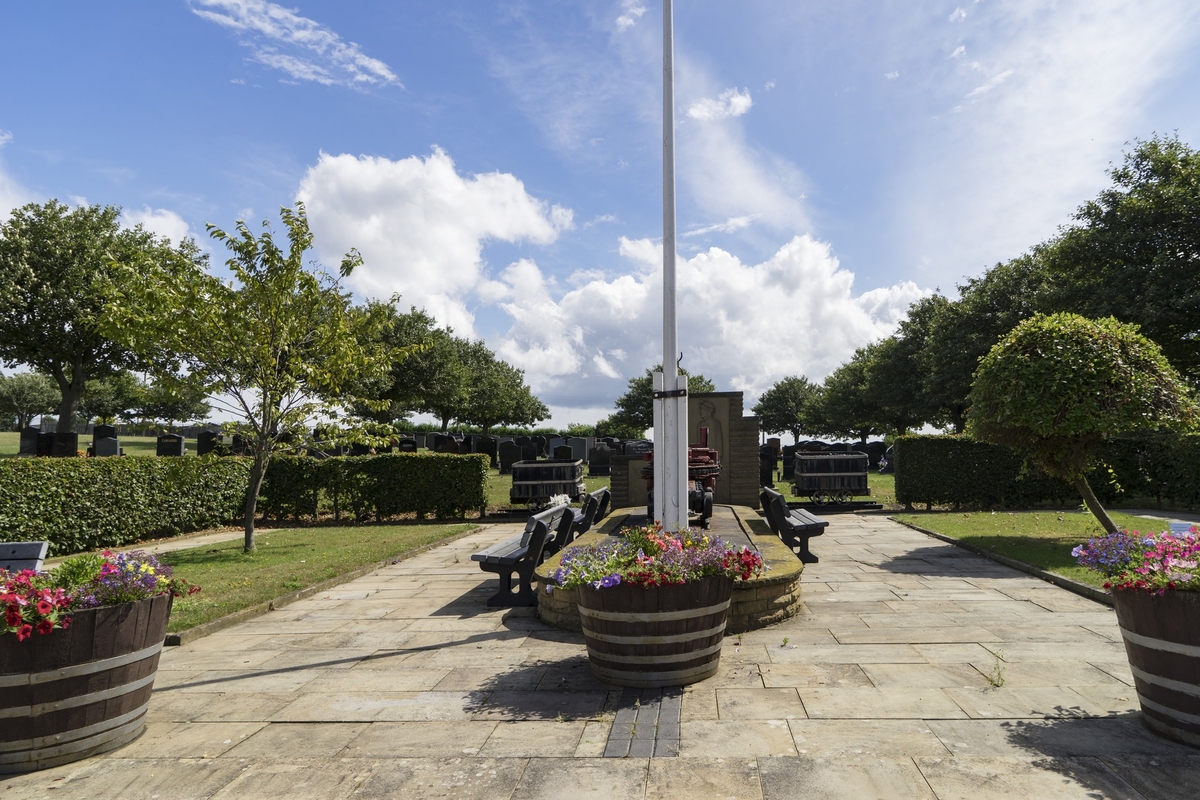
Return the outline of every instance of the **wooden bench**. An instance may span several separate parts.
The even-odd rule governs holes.
[[[603,487],[592,494],[598,496],[598,506],[591,524],[595,524],[606,518],[611,510],[611,495],[609,487]]]
[[[819,558],[809,549],[809,539],[823,534],[829,522],[802,509],[792,509],[787,506],[786,499],[780,492],[764,487],[760,495],[765,517],[772,530],[800,559],[804,563],[819,563]]]
[[[537,601],[533,573],[543,560],[544,549],[552,530],[556,535],[565,520],[569,523],[571,519],[567,505],[559,505],[530,517],[523,532],[519,535],[503,541],[489,548],[472,554],[472,560],[479,562],[482,570],[497,573],[499,577],[499,591],[486,602],[489,607],[535,606]],[[513,574],[518,576],[517,586],[514,591]]]
[[[48,552],[49,543],[45,541],[38,542],[0,542],[0,571],[18,572],[24,570],[39,571]]]

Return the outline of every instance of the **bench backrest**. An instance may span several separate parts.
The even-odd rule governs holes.
[[[587,532],[591,527],[595,519],[599,504],[599,498],[597,494],[588,494],[578,517],[574,522],[569,532],[571,540]]]
[[[40,570],[48,551],[49,542],[42,541],[38,542],[0,542],[0,570],[6,570],[12,572],[18,572],[22,570]]]
[[[777,501],[783,501],[784,498],[782,494],[768,487],[763,487],[760,497],[760,502],[763,508],[765,518],[773,533],[779,536],[780,530],[780,519],[776,516],[778,513]],[[786,500],[784,506],[786,510]]]
[[[540,551],[544,547],[546,539],[551,531],[558,532],[569,507],[564,504],[550,508],[530,517],[522,536],[521,546]]]
[[[607,517],[610,511],[611,498],[611,494],[608,487],[603,487],[594,493],[598,498],[598,504],[592,522],[596,523]]]

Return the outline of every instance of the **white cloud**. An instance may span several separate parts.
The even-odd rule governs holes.
[[[900,74],[898,71],[893,70],[885,73],[884,77],[888,80],[894,80],[898,78]]]
[[[741,116],[749,111],[753,103],[752,98],[748,90],[739,90],[735,88],[730,88],[720,93],[717,98],[704,98],[692,103],[688,109],[687,114],[690,118],[698,120],[715,120],[726,119]]]
[[[571,210],[551,205],[529,195],[521,181],[506,172],[460,176],[450,156],[437,147],[431,155],[394,161],[381,157],[322,154],[304,176],[296,196],[306,203],[318,251],[327,264],[336,264],[349,248],[358,247],[365,263],[351,275],[350,284],[364,296],[385,298],[396,292],[403,295],[402,304],[424,306],[440,321],[467,335],[473,330],[473,318],[463,298],[484,280],[482,250],[487,240],[549,244],[574,223]]]
[[[1108,0],[1079,4],[1052,4],[1026,1],[973,6],[971,61],[957,51],[937,89],[948,112],[934,119],[913,147],[908,165],[897,171],[891,199],[896,211],[892,233],[898,263],[911,264],[923,283],[946,287],[995,263],[1014,257],[1056,233],[1078,207],[1110,182],[1105,172],[1131,140],[1152,133],[1147,118],[1163,82],[1178,76],[1180,59],[1190,57],[1196,45],[1200,7],[1190,0],[1149,0],[1137,4]]]
[[[962,57],[965,53],[965,46],[960,45],[952,51],[949,57],[952,58],[957,58]]]
[[[957,8],[948,16],[948,21],[953,22],[963,21],[967,16],[967,13],[961,8]]]
[[[618,216],[611,214],[605,214],[599,215],[584,223],[583,228],[589,228],[599,224],[608,223],[614,223],[619,221]]]
[[[616,24],[619,30],[624,31],[634,26],[647,11],[647,7],[639,0],[622,0],[621,7],[622,13],[616,20]]]
[[[0,129],[0,148],[2,148],[6,145],[12,141],[13,137],[12,133],[6,130]]]
[[[761,215],[757,214],[752,214],[739,217],[734,217],[727,220],[723,223],[718,223],[693,229],[681,235],[684,237],[695,237],[715,232],[730,233],[747,228],[756,219]]]
[[[32,194],[5,170],[4,164],[0,161],[0,222],[7,220],[13,210],[33,200]]]
[[[680,315],[680,341],[685,366],[713,378],[719,389],[740,389],[755,397],[785,374],[804,374],[819,380],[850,356],[856,348],[893,332],[910,303],[927,293],[909,282],[854,295],[853,274],[840,268],[827,245],[808,236],[796,236],[762,264],[748,264],[718,247],[677,262],[678,307],[688,312]],[[503,286],[502,308],[512,319],[511,329],[491,345],[508,360],[524,369],[535,390],[551,407],[590,407],[621,393],[625,380],[661,360],[661,246],[651,241],[622,239],[620,248],[633,270],[609,280],[599,277],[557,295],[534,263],[523,259],[504,271],[496,282]],[[804,347],[778,347],[781,327],[806,331]]]
[[[296,80],[312,81],[326,85],[341,85],[357,87],[394,85],[402,86],[399,79],[384,62],[366,55],[356,43],[344,41],[337,33],[313,20],[299,15],[296,11],[265,0],[190,0],[194,15],[236,31],[242,38],[242,44],[250,48],[253,60],[272,68],[280,70]]]
[[[122,213],[122,222],[130,228],[139,224],[146,229],[161,237],[165,237],[173,243],[177,243],[186,238],[192,238],[202,242],[201,237],[197,237],[191,230],[187,222],[176,212],[166,209],[152,209],[148,206],[138,210],[125,209]]]

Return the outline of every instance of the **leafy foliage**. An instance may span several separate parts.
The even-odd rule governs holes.
[[[1122,164],[1110,172],[1114,184],[1078,210],[1075,225],[1065,231],[1047,260],[1055,281],[1055,307],[1094,317],[1111,316],[1140,326],[1143,334],[1158,344],[1170,362],[1195,386],[1200,386],[1200,284],[1196,277],[1200,270],[1200,152],[1192,149],[1175,137],[1161,137],[1137,142]]]
[[[348,296],[328,274],[310,272],[303,263],[313,240],[302,203],[280,211],[289,242],[286,252],[277,245],[269,227],[257,237],[240,221],[232,235],[209,224],[210,235],[227,246],[231,254],[226,263],[236,282],[227,284],[190,263],[142,263],[122,274],[123,314],[115,317],[109,328],[143,354],[164,345],[179,355],[178,373],[159,367],[161,375],[207,389],[216,404],[238,417],[251,459],[243,516],[246,551],[254,550],[254,520],[261,483],[273,454],[286,447],[285,441],[317,416],[329,413],[331,403],[345,398],[353,384],[387,369],[385,354],[367,344],[378,339],[373,329],[383,324],[377,307],[354,313]],[[356,250],[342,260],[340,274],[344,278],[362,261]]]
[[[146,388],[133,373],[125,371],[100,379],[88,380],[79,407],[80,415],[87,421],[96,420],[101,423],[112,424],[119,418],[129,421],[136,419],[140,408],[145,404]]]
[[[981,360],[972,391],[968,429],[977,439],[1014,448],[1045,473],[1075,483],[1089,508],[1109,533],[1116,529],[1091,490],[1084,473],[1095,463],[1098,443],[1120,433],[1161,428],[1187,429],[1195,424],[1195,410],[1184,383],[1155,344],[1137,332],[1137,328],[1110,318],[1092,321],[1073,314],[1061,313],[1048,316],[1036,315],[1018,325]]]
[[[321,512],[346,513],[356,519],[370,515],[379,520],[407,513],[434,514],[440,517],[461,516],[465,511],[483,509],[486,505],[486,489],[489,461],[487,455],[460,455],[420,453],[322,459],[282,456],[272,460],[263,489],[263,512],[277,519],[315,517]]]
[[[247,469],[241,459],[189,458],[127,458],[93,459],[7,459],[0,461],[0,495],[6,499],[0,506],[0,528],[7,538],[19,541],[49,541],[51,555],[63,555],[86,550],[120,546],[140,539],[227,524],[236,519],[246,491]]]
[[[653,373],[662,370],[661,364],[646,370],[644,375],[632,378],[628,382],[627,392],[616,400],[616,412],[598,425],[598,429],[603,425],[607,435],[630,439],[641,439],[646,429],[653,427]],[[716,392],[715,384],[701,374],[691,375],[684,369],[680,368],[680,374],[688,375],[688,390],[690,394]]]
[[[0,375],[0,422],[12,422],[15,429],[19,430],[31,425],[33,418],[54,411],[61,399],[61,394],[52,380],[43,374],[34,372],[25,372],[8,376]]]
[[[119,207],[83,206],[74,209],[52,200],[43,205],[30,204],[18,209],[0,228],[0,284],[7,289],[0,294],[0,359],[9,365],[26,364],[52,377],[60,389],[58,430],[74,430],[78,405],[88,379],[99,379],[144,362],[126,343],[118,342],[104,330],[104,320],[120,302],[112,292],[115,277],[136,263],[196,263],[201,259],[194,243],[184,242],[177,249],[138,226],[132,229],[119,226]]]
[[[759,419],[760,428],[767,433],[790,432],[796,441],[800,441],[802,432],[819,430],[819,405],[821,398],[821,387],[802,376],[785,377],[764,392],[752,410]]]

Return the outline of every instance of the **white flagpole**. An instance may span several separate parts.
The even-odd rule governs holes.
[[[676,230],[673,83],[673,19],[672,0],[664,0],[663,139],[663,372],[655,376],[654,443],[654,515],[668,531],[687,527],[687,378],[678,374],[677,363],[678,353],[676,311]]]

